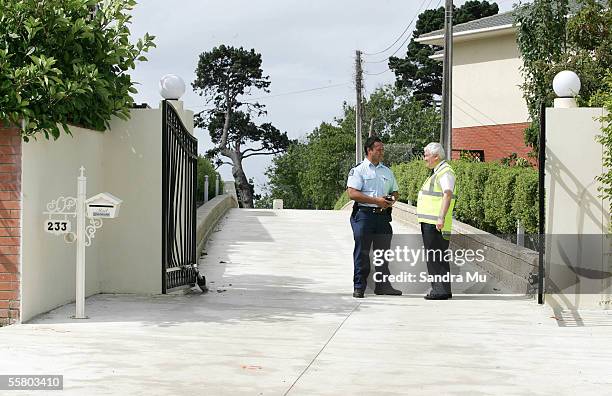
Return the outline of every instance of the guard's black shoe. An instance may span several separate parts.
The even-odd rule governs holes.
[[[391,286],[389,285],[385,285],[387,286],[375,286],[375,291],[374,291],[376,295],[388,295],[401,296],[402,292],[399,290],[395,289]]]
[[[449,299],[449,295],[435,294],[428,294],[424,296],[424,299],[429,300],[447,300]]]
[[[364,290],[362,289],[354,289],[353,296],[355,298],[364,298]]]

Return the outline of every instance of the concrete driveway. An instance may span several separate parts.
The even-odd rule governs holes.
[[[47,394],[177,395],[182,394],[227,395],[369,395],[588,394],[599,395],[612,393],[612,316],[600,311],[555,317],[550,309],[520,295],[458,294],[451,301],[426,301],[421,298],[425,285],[397,285],[410,293],[401,297],[367,295],[363,300],[352,299],[352,236],[346,212],[285,210],[275,211],[234,209],[221,222],[219,230],[212,235],[201,263],[211,286],[210,293],[160,296],[96,295],[87,299],[88,320],[73,321],[74,304],[61,307],[28,323],[0,328],[0,374],[64,374],[64,391]],[[415,233],[411,226],[394,224],[395,233]],[[486,287],[497,289],[493,282]]]

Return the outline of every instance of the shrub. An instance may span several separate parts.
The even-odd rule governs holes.
[[[339,210],[350,201],[350,199],[347,192],[345,190],[338,198],[335,204],[334,205],[334,210]]]
[[[538,175],[536,169],[525,167],[510,167],[495,163],[484,163],[465,160],[450,161],[457,177],[456,188],[456,202],[453,216],[458,220],[483,230],[494,233],[515,233],[517,219],[521,221],[528,233],[537,233],[538,225]],[[419,190],[430,173],[421,159],[391,167],[399,184],[400,200],[404,202],[409,199],[415,205]]]
[[[422,185],[429,176],[431,172],[424,164],[423,160],[419,159],[410,162],[392,166],[391,168],[395,176],[399,186],[400,201],[405,202],[410,201],[412,204],[416,204],[418,193]]]
[[[498,166],[492,169],[486,183],[484,190],[484,218],[485,226],[491,231],[502,233],[511,233],[516,231],[516,220],[513,215],[512,208],[515,192],[515,180],[520,171],[518,168]]]
[[[97,130],[104,130],[113,115],[125,119],[129,117],[129,109],[133,102],[131,94],[136,93],[135,84],[127,71],[134,69],[136,61],[147,61],[143,54],[154,46],[153,36],[146,34],[134,44],[130,43],[131,12],[137,2],[133,0],[108,0],[103,2],[92,0],[34,0],[8,1],[0,0],[0,121],[22,126],[22,135],[25,141],[41,132],[46,137],[58,138],[60,134],[58,124],[69,134],[68,123],[74,124]]]
[[[512,210],[515,218],[520,220],[525,229],[526,233],[538,233],[539,210],[538,209],[538,172],[533,169],[526,169],[519,174],[516,179],[514,199],[512,203]]]
[[[603,116],[598,119],[602,122],[601,135],[597,136],[596,140],[603,145],[603,154],[602,158],[604,167],[603,173],[596,178],[599,183],[598,190],[600,193],[600,197],[605,199],[608,203],[608,231],[612,232],[612,70],[609,70],[606,76],[602,82],[601,87],[597,94],[591,99],[590,106],[601,106],[605,108],[606,112]]]
[[[408,162],[414,158],[412,145],[408,144],[394,143],[385,144],[384,164],[390,167],[394,165]]]
[[[452,165],[457,177],[456,194],[457,196],[455,217],[461,221],[484,230],[489,228],[485,222],[485,209],[483,204],[485,188],[493,166],[489,163],[485,163],[468,161],[453,161]]]
[[[215,197],[215,184],[218,177],[219,179],[219,190],[222,194],[223,188],[220,175],[216,172],[214,167],[210,160],[203,156],[199,156],[197,166],[197,180],[196,197],[196,201],[204,201],[204,193],[205,175],[209,175],[209,181],[208,196],[209,200]]]

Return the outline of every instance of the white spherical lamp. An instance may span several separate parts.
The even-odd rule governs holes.
[[[581,88],[581,84],[580,80],[578,76],[574,71],[565,70],[560,72],[554,77],[553,82],[553,88],[558,97],[574,97],[578,95]]]
[[[555,101],[554,107],[565,108],[578,107],[574,98],[578,95],[581,87],[581,83],[579,77],[574,71],[565,70],[558,73],[553,80],[553,87],[554,91],[558,97]]]
[[[160,79],[159,88],[160,94],[164,99],[173,100],[178,100],[185,92],[185,84],[182,78],[174,74],[167,74]]]

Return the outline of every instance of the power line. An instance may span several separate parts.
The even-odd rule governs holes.
[[[468,106],[474,110],[479,113],[494,124],[495,125],[499,125],[496,121],[491,118],[486,114],[481,111],[477,108],[473,106],[467,101],[455,93],[453,93],[453,96],[460,100]]]
[[[403,31],[391,45],[380,51],[373,53],[368,53],[364,52],[361,54],[368,56],[378,55],[383,53],[392,48],[404,35],[408,30],[413,23],[418,13],[423,7],[426,1],[429,1],[427,0],[423,0],[422,4],[421,5],[418,9],[417,13]]]
[[[261,97],[251,98],[247,100],[242,101],[243,103],[247,103],[259,100],[270,98],[303,93],[332,88],[350,85],[354,82],[350,81],[348,82],[318,87],[302,90],[286,92],[278,94],[262,96]],[[212,110],[216,108],[208,106],[196,111],[193,111],[197,114],[202,112],[206,110]]]
[[[383,74],[388,72],[391,71],[388,67],[387,69],[380,72],[374,73],[366,73],[368,72],[364,73],[369,76],[375,76]]]
[[[265,99],[282,96],[291,95],[309,92],[326,89],[348,85],[353,83],[351,82],[345,82],[343,83],[335,84],[308,89],[293,91],[278,94],[268,95],[249,99],[242,101],[246,103],[251,102],[257,100]]]
[[[471,126],[473,127],[482,128],[490,133],[495,134],[496,138],[500,140],[504,143],[510,144],[509,145],[514,147],[514,142],[504,134],[500,132],[493,127],[498,126],[496,127],[503,126],[496,123],[489,117],[485,115],[485,117],[494,122],[494,125],[485,125],[473,115],[469,112],[462,108],[459,104],[455,102],[453,107],[458,110],[468,117],[472,119],[477,125]],[[457,96],[454,93],[453,96]],[[484,114],[479,111],[479,113]]]
[[[505,3],[509,1],[513,1],[513,2],[517,0],[497,0],[494,2],[498,4],[498,5],[502,3]]]
[[[399,52],[399,50],[403,48],[407,41],[412,37],[412,32],[411,34],[406,37],[406,38],[398,48],[391,55],[384,59],[375,61],[364,61],[364,63],[373,64],[383,63],[386,62],[398,52]]]
[[[363,63],[374,64],[386,62],[398,52],[402,49],[404,48],[404,46],[407,42],[412,36],[412,31],[405,39],[397,49],[389,56],[384,59],[375,61],[366,61]],[[417,16],[420,15],[420,9],[419,9],[416,14],[413,18],[410,23],[410,25],[415,21]],[[442,1],[443,0],[439,0],[435,8],[438,8]],[[433,0],[429,0],[429,2],[426,8],[427,8],[428,10],[430,5]]]
[[[492,125],[486,125],[469,112],[464,109],[456,102],[454,104],[455,108],[459,109],[463,113],[477,123],[479,127],[485,128],[486,130],[496,134],[498,138],[502,140],[506,143],[513,145],[515,142],[508,140],[504,134],[498,134],[496,130],[492,127],[503,127],[503,124],[498,123],[486,114],[481,111],[477,108],[472,105],[466,100],[461,97],[455,93],[453,93],[453,97],[455,97],[461,101],[489,121],[492,122]]]

